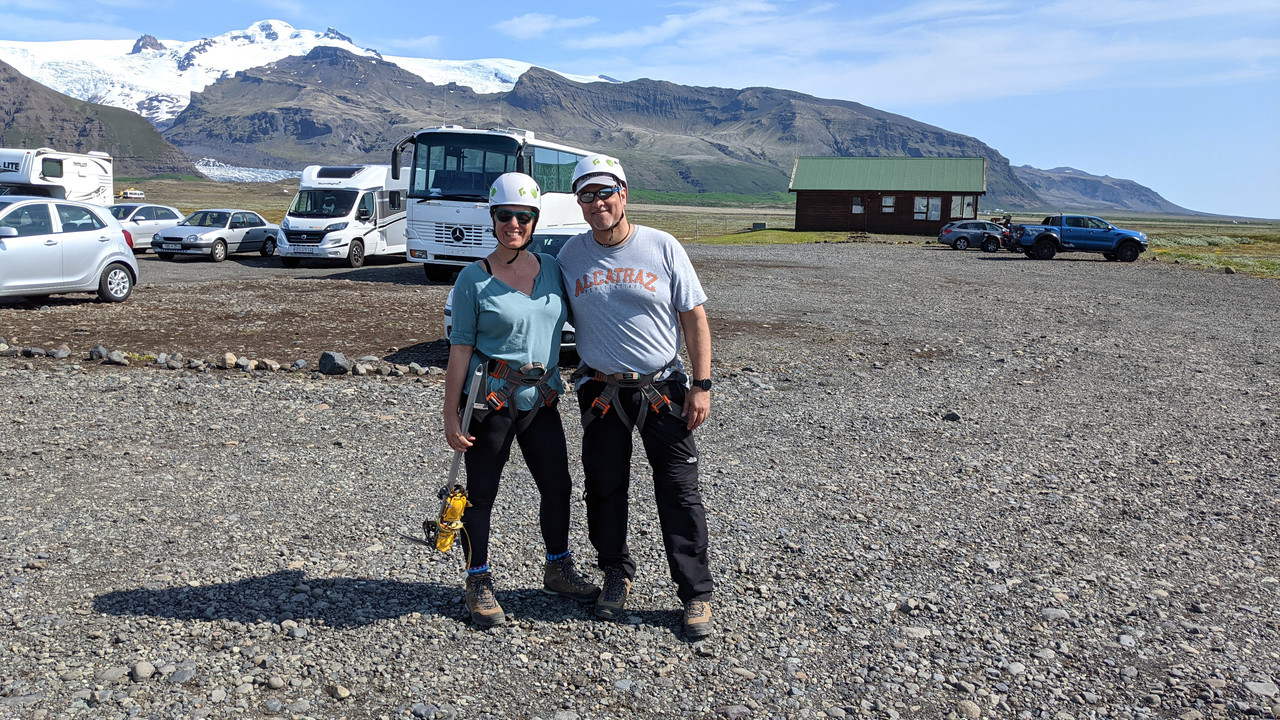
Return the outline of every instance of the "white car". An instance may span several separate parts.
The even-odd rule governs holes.
[[[179,254],[204,255],[214,262],[224,261],[230,253],[256,251],[266,258],[275,254],[280,233],[279,226],[268,222],[254,211],[230,209],[207,209],[194,212],[177,225],[153,235],[152,246],[160,260],[168,260]]]
[[[134,252],[144,252],[151,247],[152,236],[176,225],[183,219],[183,214],[174,207],[150,204],[122,203],[109,206],[108,210],[130,233],[134,240]]]
[[[19,196],[0,196],[0,296],[33,296],[94,291],[104,302],[121,302],[129,298],[138,277],[138,266],[131,248],[132,238],[103,207],[67,200]]]
[[[555,229],[543,232],[537,232],[532,236],[528,250],[543,254],[557,255],[569,238],[581,233],[582,229],[567,228],[565,229]],[[576,332],[572,324],[566,323],[561,334],[561,354],[576,352]],[[453,328],[452,313],[453,289],[451,288],[447,296],[444,311],[445,338],[448,342]]]

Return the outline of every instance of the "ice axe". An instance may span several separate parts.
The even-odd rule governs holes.
[[[429,544],[434,544],[439,551],[446,552],[451,548],[458,533],[462,528],[461,520],[466,507],[470,505],[467,496],[467,489],[465,485],[456,482],[464,451],[455,451],[452,461],[447,482],[437,493],[442,503],[437,518],[424,520],[423,525],[424,534]],[[486,373],[486,365],[482,361],[472,374],[461,424],[464,434],[469,432],[469,426],[475,406],[485,407],[485,401],[479,397],[480,389]]]

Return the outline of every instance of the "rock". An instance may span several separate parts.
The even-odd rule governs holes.
[[[125,666],[116,666],[99,671],[95,676],[95,680],[101,683],[106,684],[114,683],[122,679],[130,673],[130,669]]]
[[[299,371],[304,370],[307,366],[306,361],[302,359],[297,359],[290,365],[290,370],[295,371]]]
[[[1008,673],[1016,676],[1024,674],[1026,671],[1026,667],[1023,663],[1017,662],[1009,662],[1005,669]]]
[[[105,360],[109,352],[105,346],[99,345],[91,349],[89,355],[89,360]]]
[[[351,370],[352,374],[359,376],[366,376],[370,370],[369,366],[362,363],[355,363]]]
[[[339,700],[345,700],[351,697],[351,691],[343,685],[331,685],[326,688],[326,692],[333,698]]]
[[[195,675],[195,670],[192,668],[180,668],[168,676],[167,681],[174,684],[183,684],[191,680]]]
[[[1252,694],[1264,697],[1275,697],[1280,690],[1275,683],[1267,681],[1248,681],[1244,683],[1244,688]]]
[[[741,705],[733,705],[719,708],[715,711],[717,715],[723,716],[729,720],[742,720],[750,717],[750,709]]]
[[[236,368],[242,371],[252,371],[256,365],[256,361],[250,359],[242,356],[237,358],[235,362]]]
[[[60,344],[50,355],[55,359],[65,359],[69,357],[71,353],[70,348],[65,344]]]
[[[943,417],[943,421],[954,422],[958,422],[961,420],[961,416],[957,413],[953,411],[946,413]]]
[[[140,661],[134,665],[131,671],[131,676],[134,681],[137,682],[149,679],[155,674],[156,670],[152,663],[145,661]]]
[[[258,361],[261,368],[266,371],[274,373],[279,371],[281,367],[279,363],[271,359],[263,359]]]
[[[966,699],[957,703],[956,710],[960,716],[974,720],[980,718],[982,714],[981,708],[975,702]]]
[[[268,681],[268,687],[271,689],[279,689],[283,688],[286,683],[281,677],[277,676],[272,676]]]
[[[227,352],[218,357],[215,364],[220,369],[230,369],[236,367],[238,357],[233,353]]]
[[[436,714],[437,708],[433,705],[420,702],[414,704],[411,709],[412,716],[424,720],[433,720]]]
[[[227,695],[225,688],[221,687],[216,687],[210,694],[210,700],[214,703],[221,703],[226,699]]]
[[[1236,274],[1236,269],[1232,266],[1229,265],[1224,267],[1224,274]]]
[[[1051,622],[1065,620],[1069,619],[1069,614],[1063,609],[1051,607],[1041,608],[1040,614],[1043,619]]]
[[[122,351],[116,350],[109,353],[104,361],[104,364],[116,366],[129,366],[130,362]]]
[[[352,365],[341,352],[325,351],[320,358],[318,368],[321,373],[325,375],[344,375],[349,373],[352,369]]]
[[[273,714],[280,713],[284,706],[282,702],[275,698],[270,698],[263,704],[268,712]]]
[[[375,365],[380,362],[380,358],[371,355],[367,355],[361,357],[357,359],[357,362],[362,364],[369,365]]]
[[[910,626],[902,628],[903,635],[909,638],[916,639],[923,639],[928,637],[933,633],[927,628]]]
[[[427,373],[427,369],[420,365],[416,362],[411,362],[408,367],[409,371],[413,374],[418,376],[422,376]]]

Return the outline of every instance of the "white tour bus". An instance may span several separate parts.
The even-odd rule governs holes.
[[[28,149],[7,149],[0,149],[0,195],[30,195],[79,201],[104,206],[112,205],[113,199],[113,161],[109,154],[97,151],[84,154],[56,151],[50,148]]]
[[[285,267],[297,267],[303,259],[340,259],[353,268],[362,267],[366,256],[405,254],[405,196],[408,181],[386,165],[359,165],[355,166],[310,166],[304,169],[300,183],[300,190],[292,202],[281,225],[282,237],[276,246]]]
[[[522,172],[533,176],[542,190],[538,232],[558,230],[558,234],[584,232],[587,228],[572,192],[571,183],[575,163],[592,152],[534,138],[534,132],[518,129],[480,130],[451,125],[421,130],[401,141],[392,152],[392,169],[399,170],[404,152],[412,152],[411,161],[404,163],[410,171],[407,231],[407,256],[410,261],[423,263],[427,280],[446,283],[458,269],[488,254],[496,244],[488,211],[488,190],[498,176],[507,172]]]

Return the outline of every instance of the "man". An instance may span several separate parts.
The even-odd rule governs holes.
[[[593,154],[575,166],[572,186],[590,231],[569,239],[559,256],[577,335],[577,348],[580,359],[578,397],[583,414],[584,433],[582,445],[589,535],[606,578],[594,612],[607,619],[622,619],[636,565],[627,546],[628,497],[633,428],[639,431],[653,475],[655,496],[668,565],[684,608],[683,626],[686,636],[693,640],[710,635],[713,582],[709,571],[707,525],[698,483],[698,456],[692,433],[710,416],[710,333],[703,306],[706,296],[683,248],[670,234],[631,223],[626,217],[627,183],[622,165],[615,158]],[[687,345],[692,387],[678,356],[682,337]]]

